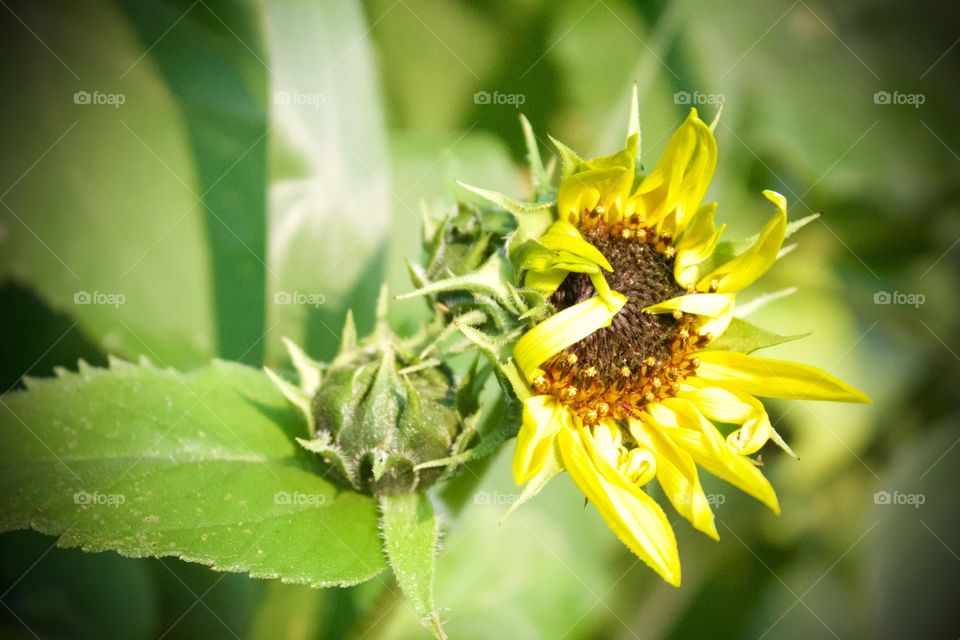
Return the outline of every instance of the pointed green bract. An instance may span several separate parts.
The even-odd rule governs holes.
[[[531,125],[525,116],[521,114],[520,120],[527,149],[527,159],[531,174],[531,179],[534,190],[534,202],[544,202],[552,200],[550,196],[553,192],[549,174],[543,165],[536,136]]]
[[[785,336],[768,331],[740,318],[733,318],[723,334],[711,343],[707,348],[714,350],[727,350],[748,353],[807,337],[809,333]]]

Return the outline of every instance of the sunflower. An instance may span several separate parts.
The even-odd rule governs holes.
[[[565,470],[624,544],[671,585],[679,586],[682,573],[674,533],[662,508],[644,488],[655,479],[674,508],[700,531],[718,540],[712,509],[700,481],[698,466],[739,488],[779,514],[778,498],[753,456],[770,440],[794,455],[775,430],[759,397],[861,402],[870,402],[864,394],[816,367],[742,353],[722,346],[721,338],[734,319],[735,296],[762,276],[777,259],[788,231],[786,198],[772,190],[762,192],[775,208],[772,216],[750,245],[738,253],[719,243],[724,227],[715,225],[716,203],[702,203],[717,163],[717,144],[711,128],[693,110],[672,137],[655,169],[643,178],[635,171],[639,132],[633,129],[622,151],[586,161],[556,141],[564,166],[549,226],[534,243],[543,250],[522,265],[523,285],[548,299],[554,313],[525,332],[512,350],[518,379],[513,385],[524,405],[512,466],[515,481],[536,491],[559,471]],[[733,426],[725,437],[716,424]]]

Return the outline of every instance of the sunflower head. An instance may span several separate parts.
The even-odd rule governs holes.
[[[717,204],[703,202],[717,163],[717,144],[712,130],[693,108],[669,142],[654,171],[643,177],[636,172],[639,137],[635,94],[632,120],[623,150],[587,161],[557,142],[563,172],[546,220],[542,203],[535,213],[514,208],[523,229],[523,214],[536,214],[529,227],[541,232],[515,235],[510,251],[521,289],[541,294],[549,303],[549,317],[527,322],[527,330],[515,341],[511,360],[503,365],[524,408],[512,466],[517,484],[527,484],[521,503],[533,495],[555,474],[565,469],[627,546],[672,585],[680,582],[680,563],[673,532],[660,505],[644,489],[655,478],[669,502],[699,530],[717,539],[712,511],[698,476],[701,468],[737,486],[779,513],[777,495],[752,458],[770,439],[793,454],[774,429],[758,396],[865,402],[863,394],[825,372],[810,366],[758,357],[734,349],[748,344],[750,351],[776,342],[735,314],[735,295],[761,277],[777,260],[788,231],[786,198],[773,191],[763,192],[775,209],[764,228],[748,241],[723,243],[714,218]],[[724,337],[732,325],[737,340]],[[717,424],[734,427],[724,434]]]

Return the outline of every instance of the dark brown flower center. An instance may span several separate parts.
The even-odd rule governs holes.
[[[537,393],[551,393],[567,404],[588,425],[608,416],[619,418],[637,417],[646,403],[675,395],[683,378],[693,373],[698,363],[689,354],[704,346],[708,338],[697,333],[694,316],[678,313],[653,314],[642,311],[645,307],[685,294],[673,277],[674,251],[670,237],[657,236],[652,229],[622,224],[610,225],[588,216],[580,226],[582,235],[607,258],[614,271],[604,273],[610,288],[625,296],[628,300],[608,327],[600,329],[556,355],[542,367],[545,374],[533,382]],[[596,292],[587,274],[570,273],[550,300],[559,311],[595,296]]]

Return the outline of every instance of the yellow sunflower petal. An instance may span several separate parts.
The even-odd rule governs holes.
[[[737,292],[747,287],[761,277],[774,263],[780,250],[785,236],[787,220],[786,199],[781,194],[768,190],[763,192],[766,197],[777,206],[777,211],[765,226],[752,246],[742,253],[702,278],[697,285],[698,290],[709,290],[713,282],[717,283],[716,292]]]
[[[707,293],[695,293],[681,296],[647,307],[643,310],[650,313],[665,313],[677,310],[704,317],[698,326],[698,330],[703,333],[710,333],[714,338],[718,337],[726,330],[733,318],[735,301],[735,294]]]
[[[613,207],[621,208],[628,197],[634,177],[634,165],[638,140],[638,134],[629,137],[625,148],[616,154],[596,158],[583,162],[579,171],[562,180],[558,188],[558,219],[576,223],[584,212],[596,209],[599,206],[609,209]]]
[[[604,460],[594,449],[591,436],[582,427],[577,429],[564,429],[559,432],[558,440],[564,465],[576,484],[595,507],[608,525],[627,547],[671,585],[679,586],[681,579],[679,556],[673,531],[663,511],[653,499]]]
[[[556,221],[539,240],[541,244],[551,250],[567,252],[578,257],[584,258],[608,271],[612,271],[612,267],[608,261],[598,249],[584,239],[576,227],[565,221]]]
[[[567,308],[553,315],[532,328],[519,339],[514,349],[514,359],[527,379],[532,379],[537,368],[548,359],[599,329],[610,325],[613,318],[626,302],[627,298],[616,292],[611,292],[609,303],[596,296]]]
[[[712,293],[695,293],[676,297],[644,308],[645,313],[667,313],[678,310],[688,313],[710,317],[718,317],[724,314],[732,305],[735,298],[734,294]]]
[[[869,403],[870,399],[863,393],[826,372],[814,366],[744,354],[736,352],[716,350],[698,352],[699,363],[696,376],[755,396],[794,399],[821,400],[847,402]]]
[[[714,221],[714,214],[718,203],[709,203],[700,207],[694,215],[675,244],[676,252],[674,264],[674,275],[677,282],[684,287],[694,286],[699,277],[699,265],[705,261],[713,252],[726,225],[716,228]]]
[[[733,451],[717,428],[688,400],[673,398],[648,406],[648,412],[654,422],[665,427],[663,432],[694,458],[697,463],[715,476],[735,486],[762,502],[779,515],[780,509],[776,494],[769,482],[749,458]],[[682,428],[670,428],[670,425],[682,425]]]
[[[710,505],[701,485],[695,464],[691,456],[678,447],[655,426],[649,425],[640,420],[630,419],[629,424],[630,432],[641,446],[654,451],[656,459],[656,476],[665,494],[677,511],[692,523],[695,527],[715,540],[719,539]]]
[[[641,183],[633,196],[637,201],[636,212],[645,218],[649,223],[661,225],[662,230],[677,234],[683,230],[687,223],[698,209],[710,183],[717,163],[717,143],[711,130],[698,116],[696,109],[692,109],[687,118],[671,138],[655,169]],[[660,223],[675,213],[665,227]]]
[[[685,385],[677,396],[689,400],[709,419],[714,421],[740,425],[740,428],[727,435],[727,443],[736,452],[742,455],[750,455],[761,449],[772,436],[774,432],[767,413],[762,403],[751,395],[723,388],[710,386],[696,387]]]
[[[523,485],[541,471],[555,440],[556,435],[561,428],[569,428],[570,425],[567,408],[553,396],[540,395],[531,397],[524,401],[521,426],[517,436],[512,465],[514,479],[517,485]]]
[[[524,281],[524,285],[529,288],[539,292],[548,297],[551,296],[562,283],[569,273],[569,271],[561,268],[552,268],[554,269],[530,271],[527,272]]]

